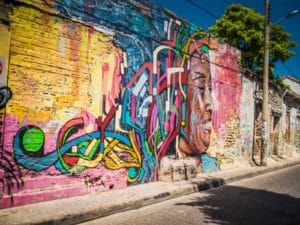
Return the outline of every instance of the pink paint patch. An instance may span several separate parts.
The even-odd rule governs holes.
[[[6,114],[5,118],[5,122],[4,131],[5,137],[3,141],[3,147],[6,151],[11,152],[12,152],[13,140],[15,135],[19,129],[20,127],[18,117],[14,115],[8,114]]]
[[[4,170],[0,169],[0,180],[3,180],[5,174]]]
[[[20,188],[15,187],[11,190],[14,202],[11,201],[11,196],[4,192],[2,198],[0,201],[0,209],[5,208],[28,204],[30,203],[46,201],[56,199],[71,197],[99,191],[107,191],[113,189],[121,189],[127,187],[126,169],[112,170],[106,169],[102,164],[97,167],[84,170],[79,176],[71,176],[48,174],[45,171],[41,173],[36,173],[37,176],[31,177],[29,173],[28,176],[23,176],[24,185]]]
[[[173,132],[174,131],[174,127],[176,119],[175,115],[176,116],[175,112],[174,114],[173,112],[170,117],[170,132]]]
[[[3,64],[0,60],[0,77],[2,74],[3,68]]]
[[[216,102],[218,102],[217,107],[213,113],[213,126],[216,131],[219,132],[229,119],[233,116],[239,115],[240,111],[241,85],[241,81],[238,72],[238,63],[237,59],[240,58],[239,51],[229,46],[225,46],[225,51],[221,54],[217,56],[215,60],[216,64],[231,68],[231,70],[226,70],[219,68],[215,68],[215,75],[212,84],[213,84],[213,88],[216,94]]]
[[[0,56],[0,76],[4,76],[5,70],[5,57],[4,56]]]
[[[102,80],[103,78],[102,84],[103,82],[102,88],[102,92],[103,96],[106,96],[106,100],[105,98],[106,104],[106,109],[111,108],[119,103],[115,100],[119,98],[119,95],[121,91],[121,80],[122,78],[120,70],[120,65],[122,61],[122,57],[119,53],[115,53],[115,60],[112,64],[104,62],[102,66],[102,73],[103,75]]]

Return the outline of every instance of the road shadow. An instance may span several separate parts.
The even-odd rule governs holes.
[[[195,207],[198,207],[205,217],[205,224],[209,224],[214,223],[214,224],[231,225],[300,225],[300,199],[288,195],[271,192],[263,190],[250,189],[246,188],[228,185],[206,191],[209,195],[206,197],[200,197],[188,202],[175,204],[178,205],[183,205]]]

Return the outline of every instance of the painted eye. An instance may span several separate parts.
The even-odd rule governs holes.
[[[200,85],[199,88],[200,91],[203,92],[205,91],[205,85]]]

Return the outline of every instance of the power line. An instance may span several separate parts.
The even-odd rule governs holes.
[[[282,63],[286,69],[290,74],[291,75],[295,77],[296,77],[294,72],[287,66],[285,62],[282,62]]]
[[[191,0],[186,0],[193,5],[206,13],[212,17],[216,19],[219,19],[219,17],[215,15],[215,14],[208,10],[204,8],[198,4]]]
[[[236,2],[238,1],[229,0],[224,0],[231,3],[232,4],[238,3]]]
[[[122,32],[128,32],[128,31],[147,40],[152,41],[157,44],[162,44],[163,40],[159,40],[154,37],[149,36],[146,34],[137,31],[118,22],[121,22],[119,21],[114,21],[102,18],[97,15],[93,17],[100,20],[98,21],[102,21],[107,23],[108,24],[109,24],[113,26],[109,28],[112,29],[116,29],[116,27],[122,28],[119,30],[115,30],[116,33],[118,33],[122,34]],[[232,71],[236,72],[240,72],[240,70],[229,66],[225,66],[218,63],[212,62],[214,61],[206,60],[210,63],[218,67]],[[200,59],[200,57],[195,56],[190,54],[190,53],[185,51],[181,49],[177,49],[177,51],[184,55],[187,55],[191,57],[195,57]],[[72,20],[72,16],[68,10],[67,12],[67,7],[63,7],[67,16],[69,20]],[[191,33],[189,32],[185,32],[187,31],[185,26],[183,31],[178,31],[178,33],[181,33],[191,35]],[[83,13],[85,12],[83,8],[77,8],[76,10],[79,12]],[[137,7],[128,2],[129,3],[125,2],[125,3],[129,4],[132,8],[137,8]],[[90,26],[93,24],[89,24],[87,20],[87,24],[86,25]],[[59,16],[64,18],[65,17],[60,14]],[[161,22],[163,18],[159,17]],[[44,3],[48,5],[48,4],[45,0]],[[166,12],[163,8],[162,12]],[[186,27],[187,23],[184,23]]]

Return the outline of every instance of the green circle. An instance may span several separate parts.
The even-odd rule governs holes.
[[[35,127],[27,130],[24,134],[22,139],[22,143],[25,150],[29,152],[36,152],[40,151],[44,144],[44,134],[42,130],[36,127]]]

